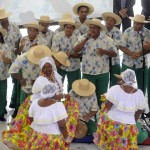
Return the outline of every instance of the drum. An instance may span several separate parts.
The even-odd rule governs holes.
[[[86,136],[88,131],[88,129],[87,125],[84,121],[80,120],[79,119],[76,127],[75,138],[80,139]]]

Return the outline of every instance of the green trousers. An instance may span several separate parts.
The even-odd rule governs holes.
[[[24,101],[24,100],[30,95],[26,93],[22,90],[21,89],[20,98],[20,106]]]
[[[102,101],[100,101],[100,96],[105,93],[107,92],[109,79],[109,73],[103,73],[105,74],[93,75],[83,74],[83,78],[86,78],[87,79],[91,82],[96,86],[96,94],[99,107],[101,108]]]
[[[95,121],[90,120],[85,124],[87,124],[88,130],[88,134],[93,136],[93,133],[95,133],[97,128],[96,123]]]
[[[148,105],[150,110],[150,68],[149,66],[148,73],[148,78],[147,87],[148,99]]]
[[[145,66],[144,71],[144,91],[143,88],[143,68],[135,68],[133,67],[131,68],[123,64],[122,65],[122,71],[125,71],[126,69],[130,69],[134,70],[136,75],[137,83],[138,88],[142,90],[145,95],[147,84],[147,73],[148,69],[147,66]]]
[[[110,71],[111,71],[110,74],[110,80],[111,78],[110,83],[110,87],[116,85],[118,80],[114,75],[115,74],[120,74],[120,65],[118,64],[114,65],[112,65]]]
[[[0,115],[4,115],[5,113],[7,102],[7,79],[5,80],[0,80]]]
[[[66,75],[67,75],[68,84],[67,89],[68,93],[72,88],[72,83],[76,80],[81,79],[81,74],[80,69],[73,71],[67,71],[60,69],[62,68],[57,68],[58,73],[62,76],[62,81],[63,83]]]
[[[20,93],[21,87],[20,82],[16,79],[12,77],[13,87],[11,98],[10,106],[11,108],[15,108],[17,111],[20,105]]]

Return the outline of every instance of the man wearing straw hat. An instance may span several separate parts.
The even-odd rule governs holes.
[[[69,94],[72,98],[74,100],[78,102],[80,107],[79,115],[79,119],[86,122],[88,129],[88,134],[92,135],[93,137],[93,133],[96,132],[96,114],[99,108],[98,107],[97,99],[96,95],[95,90],[96,89],[94,84],[93,83],[86,79],[82,79],[74,81],[72,85],[72,89],[69,93]],[[78,138],[82,138],[82,134],[81,136],[80,133],[82,129],[78,129],[80,130],[77,132],[75,137]],[[86,136],[86,133],[83,135]]]
[[[88,26],[85,24],[85,22],[87,19],[88,21],[87,16],[93,13],[94,9],[94,8],[91,4],[83,2],[79,3],[77,3],[73,8],[73,10],[74,14],[80,16],[74,20],[80,24],[80,28],[77,30],[79,30],[81,35],[86,34],[89,30]]]
[[[102,14],[102,18],[106,23],[106,29],[103,33],[105,34],[114,40],[116,46],[118,50],[117,52],[117,57],[109,58],[110,70],[110,86],[116,85],[117,84],[117,80],[114,76],[114,74],[120,74],[120,64],[119,49],[118,49],[120,40],[121,40],[121,31],[116,27],[114,26],[120,24],[122,20],[121,19],[119,16],[114,13],[110,12],[106,12]]]
[[[43,31],[40,31],[39,34],[47,41],[48,45],[47,45],[50,49],[52,44],[52,39],[54,35],[54,32],[49,29],[48,29],[50,25],[50,23],[54,22],[49,18],[51,17],[47,16],[41,16],[39,20],[38,18],[39,25],[43,26],[44,27]]]
[[[27,30],[28,35],[24,37],[21,39],[18,51],[18,54],[24,53],[28,51],[31,47],[38,45],[47,45],[47,41],[41,36],[39,35],[39,31],[43,31],[44,27],[40,25],[36,22],[32,22],[32,23],[25,24],[24,26]]]
[[[10,51],[11,49],[12,55],[12,60],[13,62],[16,58],[16,55],[18,55],[16,49],[18,49],[20,40],[22,36],[18,27],[15,23],[9,22],[9,21],[8,17],[12,14],[8,12],[4,9],[0,9],[0,26],[7,31],[7,35],[6,33],[4,37],[5,44],[6,42],[9,46]],[[13,87],[11,98],[11,102],[9,106],[9,107],[14,108],[15,108],[17,104],[16,101],[18,98],[20,89],[20,85],[16,82],[18,81],[12,77]]]
[[[63,13],[61,20],[58,20],[58,23],[66,19],[71,18],[72,18],[72,15],[69,13],[65,13],[64,15]],[[64,27],[61,26],[55,30],[55,34],[60,33],[58,32],[64,31]],[[78,29],[77,29],[72,33],[75,34],[76,36],[80,36],[80,33]]]
[[[79,26],[79,24],[74,22],[76,21],[75,20],[71,18],[70,18],[63,20],[58,24],[65,29],[61,32],[55,35],[53,39],[52,46],[52,50],[57,51],[62,51],[66,53],[70,61],[70,67],[66,67],[62,66],[61,68],[58,68],[58,72],[63,78],[63,82],[65,77],[67,74],[68,82],[68,93],[71,89],[72,83],[76,80],[81,78],[80,71],[80,56],[81,55],[74,53],[73,47],[78,38],[79,37],[74,34],[73,35],[74,30],[78,28]]]
[[[105,30],[105,27],[102,23],[101,25],[101,21],[98,19],[92,18],[94,19],[86,21],[86,23],[89,27],[89,33],[86,35],[84,35],[80,38],[79,39],[75,45],[74,50],[77,53],[81,51],[82,51],[82,66],[83,78],[85,78],[95,84],[96,88],[96,93],[98,101],[99,107],[101,104],[100,99],[100,95],[106,92],[108,87],[109,75],[109,57],[116,57],[117,55],[117,50],[113,40],[109,37],[103,34],[100,32]]]
[[[60,68],[62,65],[68,67],[70,66],[70,62],[68,58],[68,57],[65,52],[60,51],[58,52],[54,52],[53,54],[53,58],[55,63],[58,68]]]
[[[38,45],[31,48],[30,49],[28,52],[21,54],[23,55],[18,56],[16,60],[14,61],[9,70],[9,73],[16,79],[20,82],[21,86],[20,103],[21,104],[27,96],[31,93],[31,89],[34,82],[39,75],[40,71],[39,65],[38,64],[41,58],[48,56],[51,56],[51,50],[46,46],[42,45]],[[22,70],[22,74],[19,74],[19,70]]]
[[[57,21],[59,22],[66,19],[71,18],[72,18],[72,15],[70,13],[67,13],[63,14],[60,20]],[[55,33],[56,34],[64,30],[64,28],[60,26],[59,28],[58,28],[54,31]]]
[[[11,47],[10,47],[12,51],[13,60],[15,59],[17,54],[15,54],[16,52],[15,53],[15,48],[18,48],[19,44],[19,42],[21,38],[22,37],[19,29],[17,25],[14,23],[9,22],[8,17],[12,14],[8,12],[4,9],[0,9],[0,27],[1,25],[3,29],[4,28],[7,32],[7,33],[4,38],[5,38],[5,42],[10,44]]]
[[[23,25],[27,28],[27,31],[28,35],[22,38],[20,42],[19,47],[20,48],[16,49],[16,53],[20,55],[22,53],[23,53],[27,52],[30,48],[31,47],[37,45],[46,45],[47,43],[45,39],[38,35],[39,31],[43,30],[43,27],[38,24],[39,23],[34,22],[32,23],[27,24]],[[17,97],[16,99],[12,99],[11,102],[11,104],[16,103],[16,105],[19,105],[20,101],[20,93],[17,92]],[[15,90],[20,91],[20,84],[17,79],[16,83],[17,81],[17,89]],[[16,112],[13,112],[15,113],[11,116],[15,116],[16,114]],[[14,106],[16,107],[17,110],[18,108],[18,106]],[[22,71],[23,70],[20,70],[20,74]]]
[[[147,39],[148,41],[150,37],[149,30],[144,27],[145,22],[146,23],[150,23],[147,21],[145,21],[145,17],[142,15],[137,14],[135,17],[128,17],[133,21],[134,21],[133,27],[128,28],[123,34],[121,41],[119,45],[120,50],[123,51],[122,70],[123,71],[129,68],[135,71],[136,75],[138,88],[142,90],[145,94],[145,90],[147,81],[147,55],[146,57],[145,55],[143,60],[142,52],[143,48],[143,42],[147,42]],[[145,59],[145,65],[144,63],[144,58]],[[143,81],[143,77],[144,79],[144,84]],[[144,75],[143,73],[144,70]]]

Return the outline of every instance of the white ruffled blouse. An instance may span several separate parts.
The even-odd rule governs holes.
[[[32,117],[33,119],[33,121],[31,125],[31,128],[38,132],[50,134],[61,134],[59,127],[57,122],[61,120],[66,119],[68,116],[65,108],[62,102],[57,102],[49,106],[45,107],[40,107],[38,104],[38,100],[34,100],[31,105],[29,109],[29,117]]]
[[[136,111],[138,110],[142,110],[146,109],[146,101],[144,97],[144,95],[142,91],[138,89],[135,93],[127,93],[123,90],[122,89],[119,85],[114,85],[116,86],[111,87],[106,96],[106,99],[110,101],[113,105],[109,111],[108,113],[108,117],[113,120],[116,121],[123,123],[130,124],[135,124],[135,118],[134,116]]]

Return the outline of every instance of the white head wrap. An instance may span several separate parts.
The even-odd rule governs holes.
[[[56,95],[57,90],[56,85],[52,83],[47,83],[49,84],[45,85],[41,92],[41,97],[45,99],[48,98],[50,98],[54,97],[55,93]]]
[[[46,78],[42,76],[39,76],[35,81],[32,87],[32,92],[33,94],[31,96],[30,101],[34,101],[36,99],[40,99],[41,98],[41,94],[40,94],[45,85],[46,85],[51,82]]]
[[[40,93],[46,84],[47,86],[48,83],[52,83],[46,78],[47,77],[39,76],[35,81],[32,87],[32,92],[36,97],[36,94],[38,98],[39,94],[36,93]],[[55,70],[54,73],[55,78],[57,81],[59,85],[59,88],[57,84],[56,83],[57,91],[58,92],[62,92],[63,90],[62,82],[62,78]]]
[[[52,57],[45,57],[41,59],[39,63],[40,68],[41,70],[46,63],[50,63],[52,66],[53,70],[57,71],[55,70],[57,70],[56,67],[55,63]]]
[[[125,71],[121,73],[122,80],[126,83],[128,84],[132,84],[136,82],[136,76],[134,71],[130,69],[129,69],[125,70]]]
[[[56,66],[54,61],[52,57],[46,57],[42,59],[41,59],[39,63],[40,68],[41,70],[46,63],[50,63],[52,65],[53,73],[54,71],[54,76],[57,82],[56,86],[57,88],[57,92],[61,92],[63,91],[62,78],[57,72]],[[41,94],[38,94],[41,92],[45,85],[48,85],[46,84],[51,83],[46,77],[40,76],[35,80],[35,81],[32,87],[32,94],[33,92],[32,98],[33,96],[32,100],[33,99],[35,98],[33,97],[41,97]]]
[[[39,76],[35,81],[32,87],[32,93],[34,94],[40,92],[41,92],[45,85],[46,85],[51,82],[45,77],[41,76]]]

